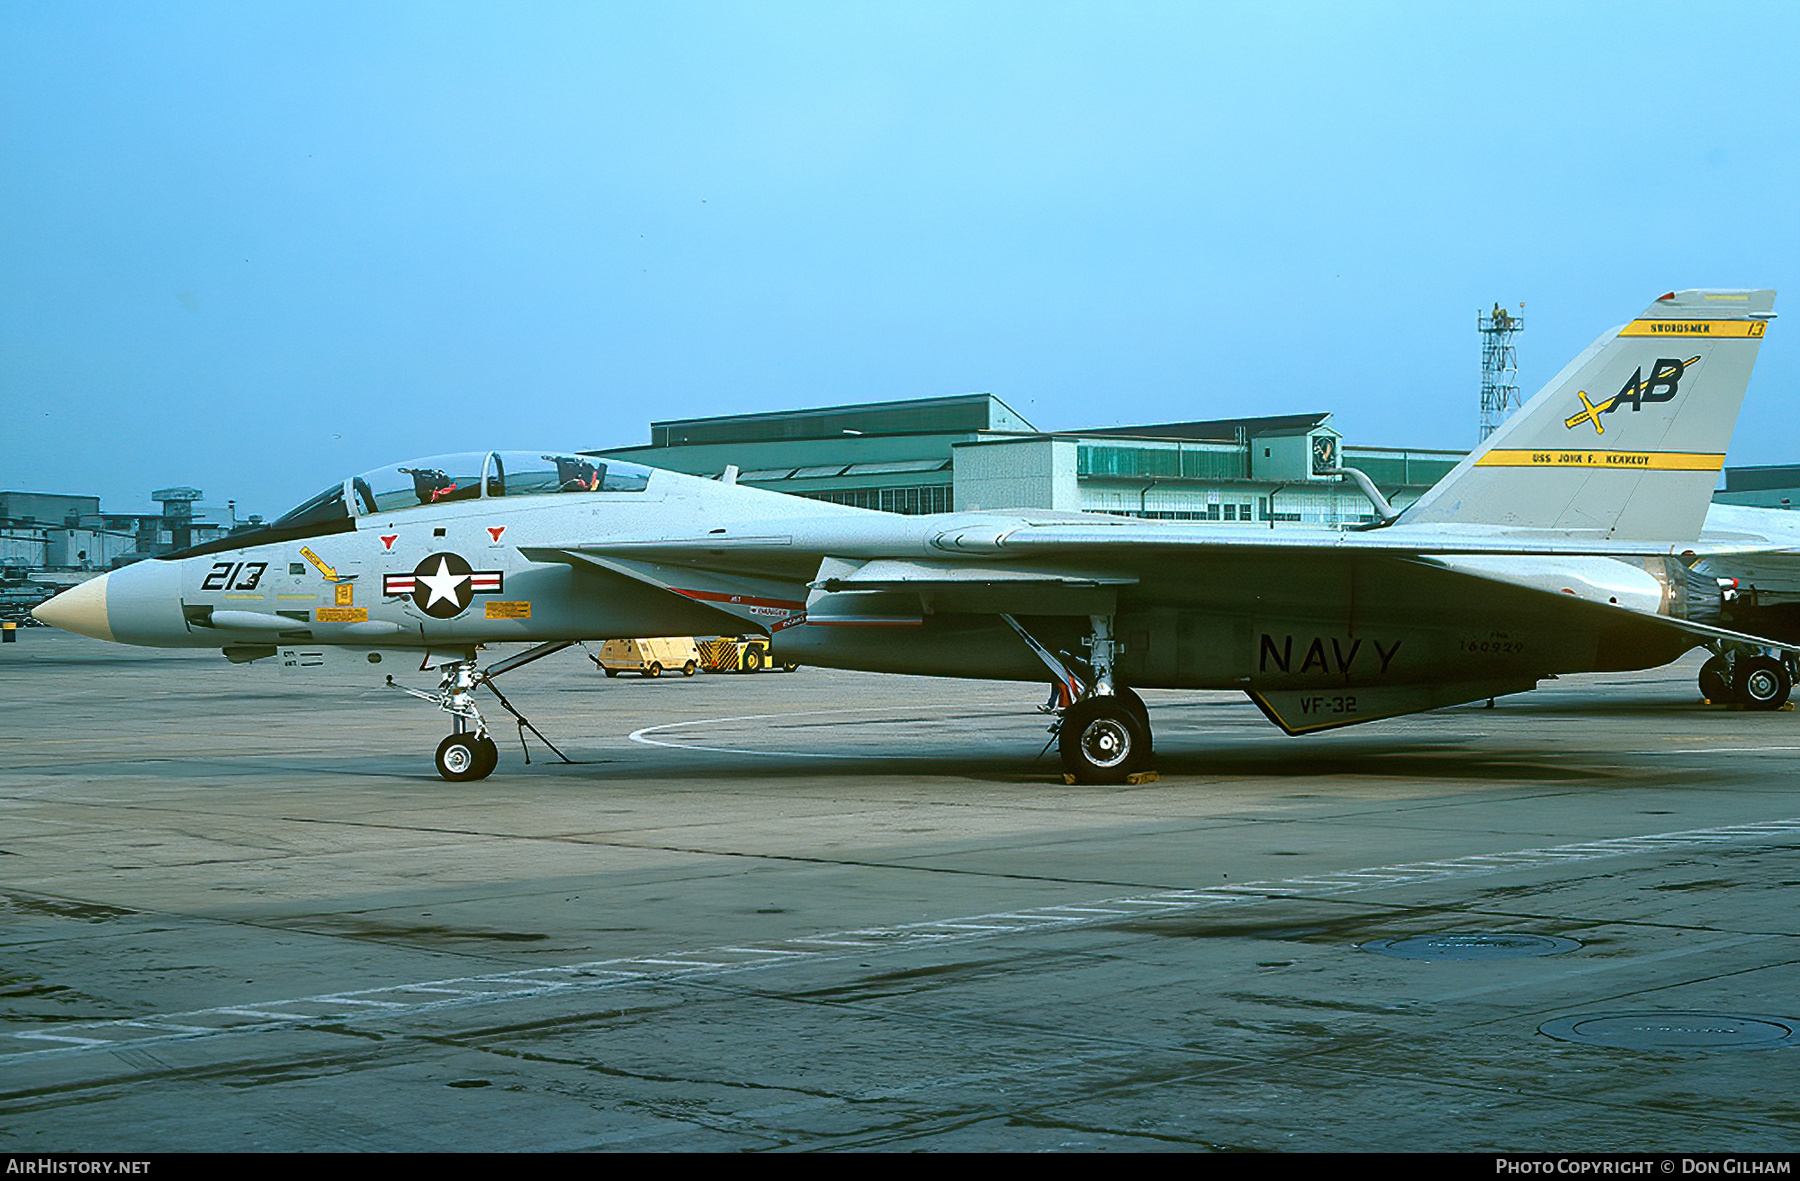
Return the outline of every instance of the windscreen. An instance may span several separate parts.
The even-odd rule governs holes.
[[[315,524],[350,516],[343,499],[343,485],[341,481],[330,486],[280,517],[272,525],[276,528],[289,528]]]
[[[344,500],[344,483],[340,482],[330,486],[270,523],[253,526],[240,526],[227,535],[158,556],[159,560],[174,560],[261,545],[351,531],[356,527]]]

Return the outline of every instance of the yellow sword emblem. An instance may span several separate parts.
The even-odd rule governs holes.
[[[1583,421],[1592,422],[1598,434],[1604,434],[1604,427],[1600,421],[1600,416],[1612,410],[1620,400],[1623,392],[1597,405],[1589,401],[1585,391],[1578,391],[1577,395],[1584,407],[1583,411],[1565,419],[1565,427],[1571,429]],[[1682,363],[1682,371],[1700,360],[1699,354]]]
[[[1577,395],[1584,407],[1584,411],[1565,420],[1565,427],[1572,429],[1579,423],[1585,420],[1592,422],[1598,434],[1604,434],[1604,426],[1600,423],[1599,416],[1612,408],[1618,399],[1610,399],[1597,406],[1589,402],[1585,391],[1578,391]]]

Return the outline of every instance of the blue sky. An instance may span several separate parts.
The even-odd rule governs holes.
[[[273,514],[344,474],[435,451],[644,443],[652,419],[992,390],[1044,429],[1329,409],[1352,444],[1469,447],[1477,435],[1478,307],[1525,302],[1520,381],[1528,395],[1596,335],[1677,286],[1799,288],[1800,5],[1788,4],[414,4],[46,4],[4,0],[0,24],[0,487],[101,494],[112,509],[147,508],[150,488],[185,483]],[[1800,373],[1800,322],[1770,330],[1728,463],[1800,462],[1800,437],[1784,407]]]

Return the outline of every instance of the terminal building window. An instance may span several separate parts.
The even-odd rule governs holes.
[[[945,513],[952,511],[953,489],[948,485],[917,486],[823,491],[796,493],[807,498],[906,515]]]

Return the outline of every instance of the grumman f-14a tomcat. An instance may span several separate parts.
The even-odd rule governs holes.
[[[1721,628],[1718,583],[1691,570],[1710,499],[1773,306],[1773,291],[1670,292],[1622,327],[1607,331],[1418,502],[1359,531],[1231,526],[1020,510],[902,516],[836,505],[569,452],[499,451],[424,459],[340,480],[267,527],[117,570],[66,592],[37,609],[44,623],[131,645],[221,648],[234,661],[331,646],[419,653],[442,674],[437,691],[413,690],[450,714],[453,730],[436,752],[445,779],[479,778],[494,770],[498,754],[474,695],[493,676],[578,640],[767,631],[775,660],[849,669],[1049,682],[1065,770],[1081,782],[1119,782],[1149,765],[1153,734],[1137,688],[1241,689],[1287,734],[1301,734],[1528,690],[1557,673],[1656,667],[1703,643],[1736,646],[1732,678],[1753,704],[1780,704],[1793,679],[1779,643]],[[1745,552],[1793,545],[1742,530],[1706,540],[1707,552]],[[524,641],[538,646],[484,670],[476,658],[481,645]]]

